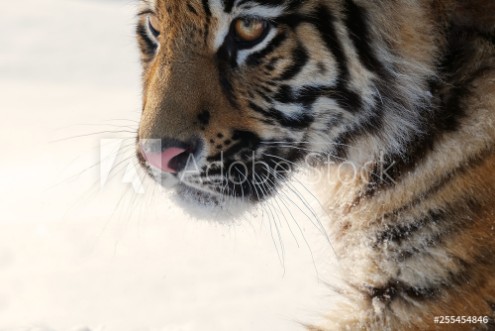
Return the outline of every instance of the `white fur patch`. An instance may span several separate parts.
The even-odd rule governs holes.
[[[275,29],[272,29],[261,43],[250,49],[243,50],[238,53],[237,62],[240,65],[244,64],[247,58],[252,54],[260,51],[267,47],[271,40],[275,37],[277,33]]]

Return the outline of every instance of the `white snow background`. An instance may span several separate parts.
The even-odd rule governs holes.
[[[73,0],[21,0],[0,3],[0,146],[1,152],[0,172],[0,331],[143,331],[304,330],[299,323],[318,320],[326,311],[331,295],[325,284],[330,278],[331,247],[308,219],[313,215],[292,207],[292,212],[304,234],[304,238],[286,210],[287,205],[271,203],[271,207],[231,224],[219,224],[191,219],[169,201],[166,193],[144,178],[145,194],[136,194],[124,177],[126,170],[132,169],[134,134],[139,118],[140,98],[140,73],[137,50],[133,36],[135,4],[131,1]],[[115,138],[125,139],[110,182],[100,188],[100,141]],[[283,245],[282,251],[272,215],[277,215]],[[307,191],[305,195],[312,205],[318,205]],[[310,243],[312,255],[303,239]]]

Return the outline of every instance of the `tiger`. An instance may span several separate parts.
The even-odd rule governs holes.
[[[142,110],[136,141],[136,153],[141,165],[158,184],[168,187],[176,200],[187,210],[197,210],[199,216],[225,214],[232,219],[280,194],[300,169],[308,168],[326,175],[313,188],[325,211],[325,227],[337,257],[340,281],[333,288],[339,299],[323,317],[321,325],[307,325],[307,330],[495,330],[495,1],[489,0],[165,0],[142,0],[139,7],[137,33],[143,71]],[[451,318],[455,324],[438,322],[438,318]]]

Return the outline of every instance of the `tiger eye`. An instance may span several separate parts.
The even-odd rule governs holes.
[[[266,29],[267,25],[265,21],[259,19],[251,18],[242,18],[236,20],[234,27],[236,35],[240,40],[247,42],[252,42],[262,37]]]
[[[158,23],[160,23],[157,17],[153,15],[149,15],[151,16],[148,16],[148,25],[152,33],[155,37],[158,37],[160,34],[160,27],[159,29],[160,24]]]

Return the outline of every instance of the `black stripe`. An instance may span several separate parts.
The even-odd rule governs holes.
[[[406,283],[395,278],[391,278],[384,287],[366,287],[366,294],[371,298],[376,298],[388,304],[393,301],[402,299],[405,303],[409,303],[411,299],[417,302],[438,299],[443,292],[448,291],[454,291],[457,287],[461,288],[473,283],[473,280],[479,277],[479,271],[493,268],[495,265],[495,259],[492,258],[495,251],[487,250],[482,252],[471,261],[469,262],[457,257],[451,256],[456,262],[455,272],[452,269],[442,281],[434,280],[433,282],[419,285]]]
[[[308,128],[314,121],[314,116],[307,111],[303,110],[300,113],[296,114],[292,117],[287,116],[282,112],[275,108],[270,108],[269,112],[274,115],[271,116],[278,121],[284,128],[290,128],[298,130]]]
[[[328,153],[338,162],[347,158],[348,154],[349,146],[351,146],[354,140],[366,134],[373,134],[380,131],[384,124],[383,109],[381,102],[378,101],[378,97],[375,98],[375,106],[366,112],[365,116],[356,124],[354,124],[336,138],[333,145],[333,149]],[[353,100],[358,103],[359,98],[358,98]]]
[[[195,8],[189,3],[187,5],[188,10],[192,13],[196,15],[198,15],[198,14]]]
[[[283,5],[285,5],[287,0],[241,0],[237,5],[237,6],[241,6],[246,3],[252,3],[254,7],[255,4],[262,6],[275,7]],[[301,2],[303,2],[300,0],[295,0],[296,1]],[[290,0],[290,1],[294,1],[294,0]]]
[[[208,19],[209,18],[212,16],[212,12],[211,12],[209,4],[209,0],[202,0],[202,2],[203,8]]]
[[[425,213],[423,217],[407,219],[412,218],[405,213],[401,214],[388,214],[382,219],[375,220],[378,222],[387,222],[386,229],[377,233],[373,244],[373,248],[381,251],[385,251],[390,259],[394,259],[399,262],[403,262],[414,257],[419,260],[430,254],[429,248],[442,246],[450,238],[459,232],[464,231],[475,222],[479,210],[483,210],[484,206],[474,199],[462,197],[461,199],[445,206],[438,206]]]
[[[439,140],[445,133],[454,131],[458,128],[460,119],[465,116],[464,109],[464,104],[465,99],[471,92],[469,88],[465,87],[454,88],[453,95],[439,105],[435,106],[419,106],[415,109],[418,119],[418,123],[417,133],[411,136],[403,148],[403,151],[389,153],[384,155],[381,161],[371,173],[370,182],[365,190],[365,196],[371,198],[378,192],[392,187],[421,164],[434,149]],[[388,169],[384,177],[382,169]]]
[[[292,65],[284,71],[278,79],[281,80],[289,80],[293,78],[300,73],[309,60],[309,56],[306,50],[302,45],[298,45],[292,52],[291,60],[294,61]]]
[[[204,41],[206,45],[208,41],[208,39],[210,29],[211,17],[212,15],[209,4],[209,0],[202,0],[202,3],[203,7],[206,17],[206,22],[204,28]]]
[[[235,0],[223,0],[224,10],[225,13],[231,13],[232,11]]]
[[[337,36],[335,26],[336,22],[335,18],[324,5],[319,5],[315,11],[315,18],[309,18],[310,22],[315,26],[324,42],[325,45],[335,58],[337,62],[339,73],[339,80],[341,84],[349,80],[349,71],[347,67],[347,60],[343,48],[341,40]]]
[[[304,23],[308,23],[315,20],[309,15],[304,15],[296,13],[289,13],[273,19],[275,23],[289,26],[292,30],[295,30],[299,25]]]
[[[298,102],[294,95],[292,87],[284,84],[279,87],[277,92],[273,97],[274,99],[280,103],[287,104]]]
[[[405,224],[396,224],[398,221],[397,217],[393,217],[394,220],[391,226],[387,229],[378,233],[376,241],[376,244],[379,245],[386,243],[394,242],[395,244],[400,245],[403,240],[410,238],[417,232],[423,228],[427,225],[435,224],[440,222],[444,219],[445,215],[445,211],[435,210],[430,210],[426,215],[419,219],[415,219]],[[389,217],[385,217],[385,219],[390,222]]]
[[[287,12],[288,11],[295,11],[299,9],[305,2],[306,1],[298,0],[289,0],[288,3],[285,4]]]
[[[333,55],[336,60],[339,73],[337,83],[333,90],[333,93],[337,102],[341,108],[353,113],[360,111],[363,105],[361,96],[348,88],[348,83],[351,77],[349,71],[346,57],[341,40],[338,37],[336,31],[336,19],[326,7],[321,5],[316,8],[314,15],[314,18],[309,17],[309,22],[315,26],[324,42],[324,43],[327,48]]]
[[[419,119],[423,113],[422,125],[417,130],[423,132],[412,136],[404,148],[406,152],[405,156],[397,153],[389,153],[384,156],[382,164],[378,165],[371,175],[372,179],[365,190],[365,196],[371,198],[377,193],[381,191],[392,187],[421,164],[434,149],[442,135],[449,132],[453,132],[457,130],[460,124],[460,120],[466,116],[465,110],[466,108],[465,101],[471,93],[470,82],[467,86],[455,87],[451,90],[451,94],[447,97],[437,106],[433,106],[436,110],[420,109],[416,109]],[[382,169],[388,169],[386,176],[383,176]]]
[[[219,70],[219,81],[223,91],[227,98],[227,99],[231,105],[234,109],[238,109],[239,107],[236,97],[234,89],[231,82],[227,76],[226,72],[223,70]]]
[[[297,93],[294,92],[291,86],[285,84],[280,86],[274,98],[276,100],[281,103],[287,104],[292,103],[298,103],[306,107],[310,107],[318,98],[323,97],[332,98],[338,103],[341,108],[351,113],[355,113],[357,109],[362,108],[362,99],[354,92],[347,90],[342,90],[334,87],[322,86],[303,86],[297,90]]]
[[[141,41],[145,44],[144,45],[140,43],[141,48],[140,46],[142,52],[147,56],[152,56],[156,53],[157,45],[151,40],[145,27],[143,24],[139,24],[138,26],[137,24],[136,32]]]
[[[406,297],[412,299],[416,301],[423,301],[436,298],[440,292],[438,288],[434,287],[425,287],[411,286],[400,281],[396,280],[390,280],[388,284],[384,286],[379,288],[369,287],[367,289],[368,295],[373,299],[377,299],[382,302],[387,304],[397,299]]]
[[[352,113],[362,112],[364,104],[360,95],[349,89],[348,84],[350,77],[346,55],[342,43],[337,34],[336,29],[337,19],[324,5],[320,5],[311,13],[304,16],[297,14],[289,14],[276,19],[279,23],[288,25],[293,29],[305,22],[313,25],[319,33],[326,47],[336,60],[338,71],[337,85],[326,94],[330,97],[334,97],[340,108]],[[350,143],[359,136],[377,132],[383,127],[383,101],[376,97],[375,104],[359,121],[358,125],[353,125],[344,133],[338,137],[334,148],[331,153],[337,160],[341,160],[347,156]],[[367,39],[369,33],[366,26],[363,22],[364,17],[353,17],[357,16],[364,16],[362,10],[350,4],[349,17],[347,17],[347,26],[354,38],[365,65],[381,70],[381,66],[374,56],[371,50],[371,45],[363,45],[362,41]],[[396,95],[396,91],[392,91],[395,84],[383,82],[380,75],[376,84],[381,96]],[[350,20],[358,18],[361,22],[351,24]],[[364,35],[358,34],[364,31]]]
[[[277,101],[284,104],[293,104],[295,103],[303,105],[306,108],[310,108],[315,101],[319,98],[325,96],[330,97],[336,94],[333,88],[324,86],[303,86],[297,90],[297,93],[294,92],[292,86],[284,84],[279,87],[276,94],[272,97]]]
[[[306,128],[312,124],[314,120],[313,115],[308,112],[302,112],[293,117],[289,117],[284,114],[276,108],[265,109],[259,106],[252,102],[249,103],[249,108],[256,112],[261,114],[266,117],[276,120],[279,124],[286,128],[298,129],[302,129]]]
[[[264,49],[258,52],[251,54],[246,60],[246,64],[250,66],[254,66],[259,65],[261,64],[261,60],[278,48],[287,38],[287,34],[285,33],[281,33],[271,40],[271,41]]]
[[[388,72],[383,65],[377,58],[373,49],[372,40],[368,25],[368,17],[362,8],[355,4],[354,0],[347,0],[345,3],[345,10],[346,14],[345,23],[347,30],[355,48],[356,48],[360,60],[368,70],[376,73],[381,78],[388,76]]]
[[[392,166],[386,178],[382,178],[378,172],[381,169],[375,169],[372,180],[366,189],[365,194],[369,199],[378,192],[391,188],[404,177],[404,175],[413,171],[427,158],[434,149],[439,140],[444,134],[457,131],[461,124],[462,119],[466,117],[470,108],[466,103],[468,98],[472,93],[472,83],[490,69],[479,65],[475,70],[463,70],[470,59],[478,57],[478,49],[473,43],[472,35],[461,30],[457,27],[451,27],[448,36],[448,43],[447,50],[437,70],[440,79],[430,81],[430,88],[434,97],[428,109],[420,106],[416,110],[419,124],[417,129],[418,133],[412,136],[404,148],[406,152],[405,156],[395,153],[390,153],[384,157],[385,164],[379,166],[387,168]]]
[[[474,168],[479,166],[488,158],[495,154],[495,147],[490,147],[485,150],[470,158],[437,180],[426,190],[420,193],[409,202],[403,206],[395,210],[385,217],[390,217],[390,215],[398,215],[403,213],[416,207],[421,203],[429,199],[453,181],[453,180],[462,176]]]
[[[350,77],[349,71],[347,65],[347,61],[341,40],[337,36],[336,28],[337,20],[327,7],[321,4],[311,13],[306,15],[292,14],[285,15],[275,19],[277,23],[286,24],[294,30],[301,24],[306,23],[310,23],[315,27],[323,41],[325,46],[334,57],[337,63],[339,79],[338,80],[338,89],[345,89]]]
[[[271,104],[273,101],[273,99],[267,95],[265,94],[266,93],[258,89],[255,91],[266,103]]]

